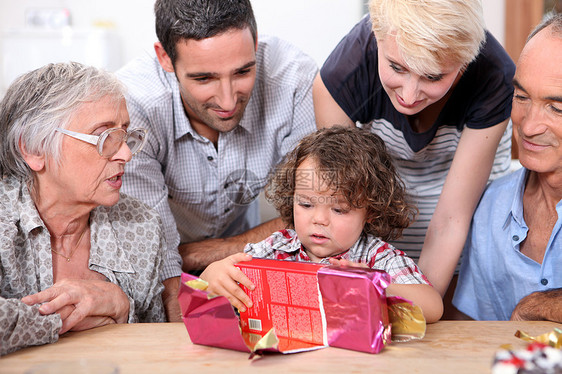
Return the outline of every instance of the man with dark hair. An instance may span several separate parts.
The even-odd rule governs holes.
[[[562,14],[558,14],[542,22],[531,34],[519,58],[513,83],[515,88],[511,116],[514,128],[514,139],[518,147],[520,162],[524,166],[521,170],[493,182],[486,190],[473,218],[472,227],[464,251],[459,279],[453,303],[462,312],[475,319],[484,320],[548,320],[562,323],[562,73]]]
[[[180,271],[192,272],[203,269],[211,262],[241,251],[247,242],[257,242],[284,226],[279,218],[259,225],[258,202],[256,198],[265,185],[269,174],[283,157],[305,135],[315,130],[311,88],[317,68],[313,60],[286,42],[270,37],[258,37],[255,19],[249,0],[157,0],[155,4],[156,30],[159,41],[154,44],[155,54],[131,62],[116,74],[129,88],[127,102],[132,125],[149,129],[147,144],[127,170],[123,191],[141,199],[159,212],[164,223],[168,248],[164,271],[168,317],[172,320],[179,318],[176,299]]]

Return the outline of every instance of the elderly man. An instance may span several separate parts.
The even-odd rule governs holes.
[[[148,142],[136,160],[128,166],[123,187],[125,192],[141,199],[160,213],[166,230],[168,253],[164,268],[165,297],[174,302],[182,265],[184,271],[200,270],[211,262],[241,251],[247,242],[257,242],[284,226],[279,218],[260,225],[256,198],[265,185],[269,174],[288,151],[305,135],[315,129],[311,88],[317,69],[313,60],[288,43],[269,37],[258,37],[250,0],[159,0],[155,2],[156,31],[159,41],[154,45],[155,53],[133,61],[116,73],[129,89],[127,103],[133,124],[149,129]]]
[[[514,81],[515,88],[512,111],[512,119],[515,131],[514,138],[518,146],[520,161],[524,168],[491,184],[486,191],[473,218],[472,227],[465,249],[459,280],[453,303],[462,312],[475,319],[486,320],[548,320],[562,322],[562,222],[562,15],[559,14],[541,23],[531,34],[519,58]]]

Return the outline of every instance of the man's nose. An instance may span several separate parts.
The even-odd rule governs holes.
[[[520,130],[525,136],[529,137],[541,134],[545,132],[548,126],[546,113],[544,109],[541,105],[536,104],[532,104],[527,106],[523,109],[523,114],[519,121]]]
[[[237,100],[234,87],[232,81],[229,79],[225,79],[220,82],[219,92],[217,94],[217,103],[221,108],[222,110],[226,111],[230,111],[235,109]]]

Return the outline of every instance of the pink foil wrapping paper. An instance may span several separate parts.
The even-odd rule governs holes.
[[[385,290],[390,283],[390,276],[385,272],[371,269],[327,266],[318,270],[318,283],[321,294],[326,321],[326,327],[328,343],[331,346],[371,353],[379,353],[391,340],[391,329],[389,323]]]
[[[208,292],[194,289],[186,285],[185,282],[198,279],[197,277],[184,273],[181,275],[181,284],[178,298],[182,311],[183,320],[192,342],[198,344],[212,346],[246,352],[251,352],[245,343],[240,332],[239,320],[230,302],[224,297],[214,297],[210,298]]]
[[[396,325],[399,335],[397,341],[404,341],[423,338],[425,331],[425,322],[421,310],[406,300],[396,297],[387,298],[385,290],[391,282],[389,275],[383,271],[361,268],[326,266],[319,269],[317,275],[317,285],[322,298],[321,309],[325,320],[324,329],[329,346],[337,347],[370,353],[379,353],[391,340],[391,322]],[[195,281],[199,278],[183,273],[178,297],[185,326],[193,343],[252,353],[267,351],[286,353],[293,353],[300,350],[286,351],[279,350],[278,339],[273,329],[253,348],[246,344],[240,325],[240,321],[229,301],[223,296],[213,297],[208,292],[185,285],[189,281]],[[325,347],[319,344],[316,349]]]

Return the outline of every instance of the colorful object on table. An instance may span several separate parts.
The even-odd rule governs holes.
[[[423,338],[425,331],[425,320],[420,308],[401,298],[392,296],[387,298],[385,290],[390,283],[390,276],[384,271],[362,268],[328,266],[311,263],[284,261],[255,258],[249,261],[236,264],[248,277],[256,287],[253,292],[241,286],[252,300],[254,306],[238,316],[226,298],[221,296],[215,297],[205,291],[207,283],[187,274],[182,274],[182,283],[178,297],[182,311],[184,323],[193,343],[232,349],[251,353],[251,358],[256,353],[267,352],[295,353],[331,346],[378,354],[390,341],[404,341]]]
[[[385,272],[362,268],[336,267],[330,266],[318,270],[318,283],[322,298],[322,302],[326,316],[326,324],[329,346],[344,348],[371,353],[379,353],[390,341],[391,327],[389,323],[385,290],[390,283],[390,276]]]
[[[378,353],[391,341],[408,341],[414,339],[421,339],[425,336],[426,322],[421,309],[403,298],[392,296],[387,297],[385,290],[391,282],[388,274],[384,271],[362,268],[328,266],[318,270],[318,283],[322,298],[322,303],[326,317],[328,341],[329,346],[344,348],[371,353]]]
[[[198,344],[229,349],[251,353],[250,359],[257,353],[268,352],[293,353],[308,350],[323,348],[325,345],[314,344],[299,342],[292,346],[283,345],[283,341],[275,335],[275,329],[271,329],[260,334],[245,332],[241,330],[239,318],[231,304],[225,297],[213,295],[206,291],[207,282],[189,274],[183,273],[178,298],[182,312],[183,320],[192,342]]]
[[[552,346],[550,347],[561,349],[562,347],[562,330],[558,329],[559,328],[554,328],[554,330],[548,333],[546,333],[536,337],[532,337],[526,333],[519,330],[515,332],[515,336],[520,338],[526,341],[533,342],[538,342],[547,345]]]
[[[387,296],[387,303],[388,307],[389,321],[392,327],[392,342],[404,342],[417,339],[423,339],[426,331],[426,322],[420,307],[413,304],[408,300],[395,296]]]
[[[492,374],[562,374],[562,350],[550,346],[539,342],[534,342],[529,344],[526,349],[515,350],[502,349],[496,353],[492,369]]]
[[[178,298],[182,312],[182,317],[187,330],[193,343],[236,350],[250,353],[251,351],[246,345],[240,334],[240,329],[237,316],[230,302],[224,297],[215,297],[205,291],[207,283],[189,274],[183,273],[181,277],[181,283]]]
[[[240,326],[246,342],[249,346],[273,329],[279,341],[278,349],[285,353],[291,353],[327,347],[324,318],[318,288],[317,272],[324,266],[316,263],[284,261],[255,258],[250,261],[239,262],[235,265],[242,270],[256,288],[251,291],[241,285],[242,289],[251,298],[253,306],[240,314]]]

